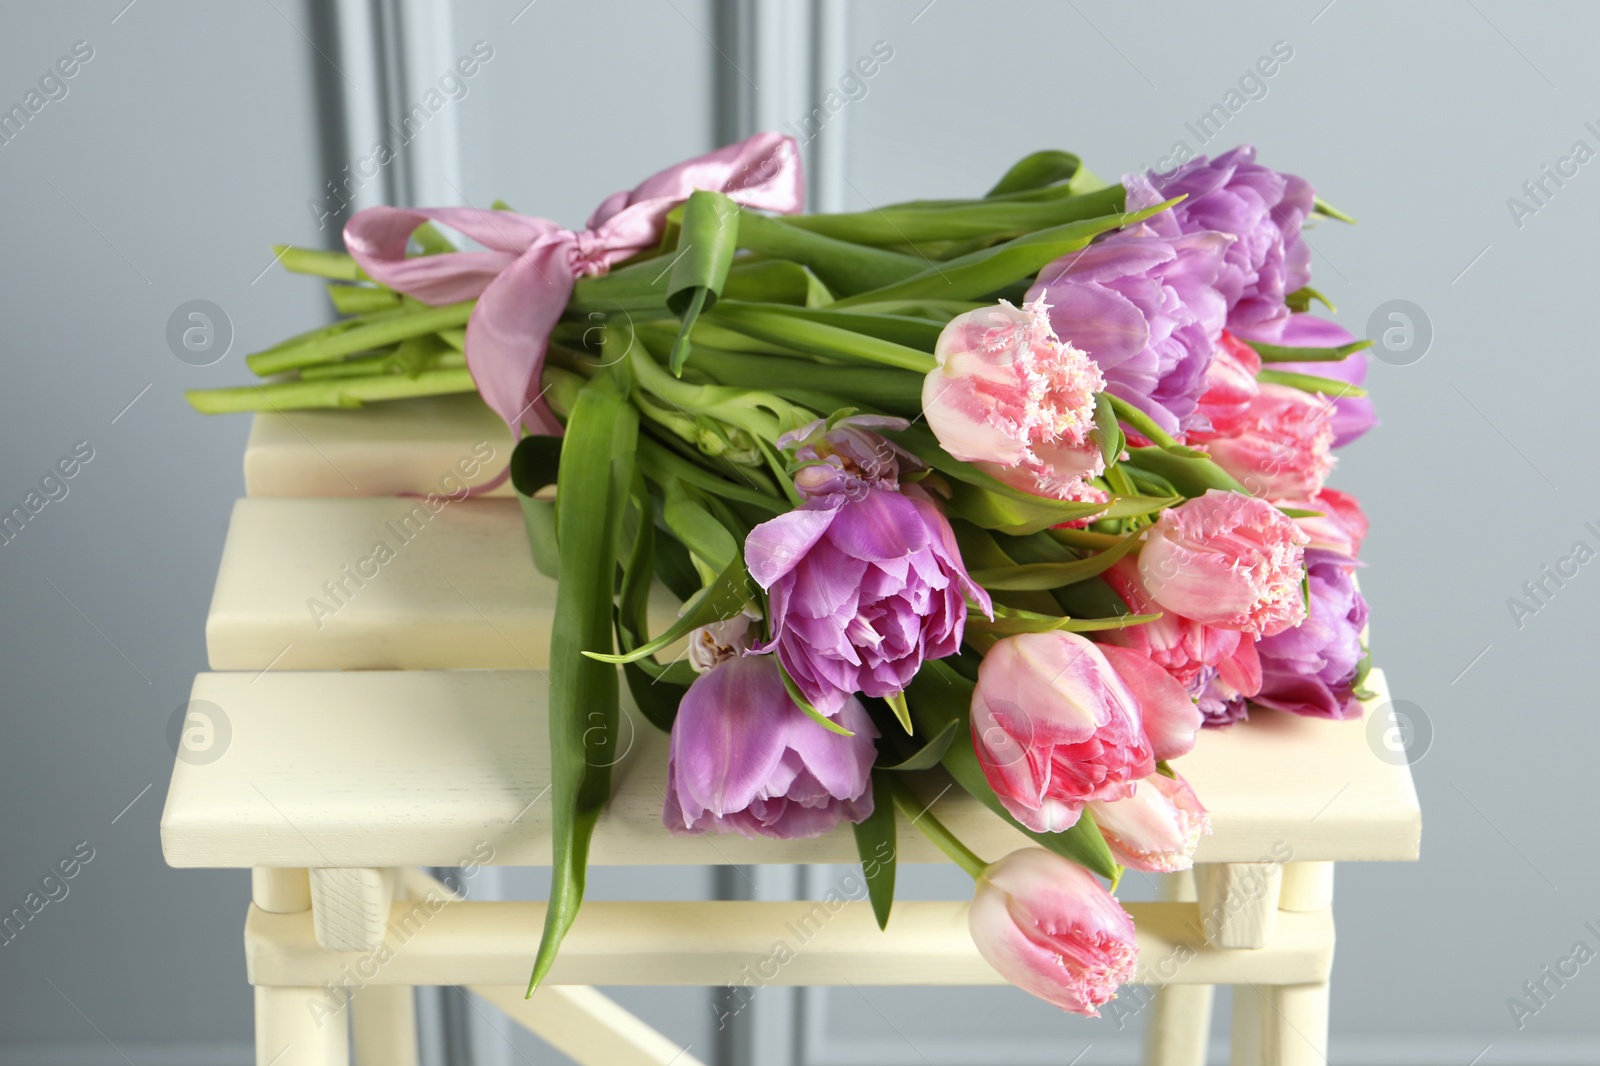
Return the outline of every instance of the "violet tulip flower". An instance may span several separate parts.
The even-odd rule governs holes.
[[[969,598],[987,613],[992,610],[988,594],[967,576],[948,520],[933,502],[913,486],[904,493],[869,486],[858,499],[841,494],[814,499],[753,529],[744,543],[749,575],[770,594],[771,639],[755,651],[774,651],[806,700],[825,715],[834,716],[856,691],[880,698],[900,694],[926,659],[943,658],[960,650]]]
[[[1354,585],[1354,571],[1358,564],[1346,555],[1310,548],[1305,554],[1311,602],[1309,616],[1297,626],[1261,640],[1257,646],[1261,658],[1263,681],[1254,701],[1266,707],[1312,717],[1342,719],[1360,715],[1360,701],[1354,696],[1355,681],[1364,652],[1360,637],[1368,617],[1368,605]]]
[[[1309,314],[1291,314],[1275,338],[1257,337],[1285,346],[1322,348],[1343,346],[1357,339],[1337,323]],[[1332,418],[1333,434],[1332,447],[1339,448],[1351,443],[1379,424],[1371,398],[1347,396],[1334,399]],[[1358,351],[1341,360],[1273,364],[1272,369],[1328,378],[1359,386],[1365,383],[1369,365],[1366,352]]]
[[[1164,511],[1149,529],[1138,559],[1139,575],[1151,598],[1159,605],[1200,623],[1239,631],[1254,637],[1275,634],[1299,623],[1306,615],[1301,589],[1304,547],[1309,537],[1267,500],[1215,489]]]
[[[711,830],[782,839],[813,837],[833,829],[840,821],[861,822],[874,810],[869,776],[876,754],[873,739],[878,735],[862,704],[852,697],[838,708],[837,720],[855,735],[845,736],[826,729],[795,705],[784,685],[776,662],[769,656],[743,655],[728,659],[695,680],[681,700],[669,741],[668,780],[662,820],[673,833],[690,834]]]
[[[1191,232],[1176,236],[1160,236],[1146,224],[1112,234],[1082,250],[1066,255],[1043,268],[1027,294],[1028,301],[1044,300],[1055,335],[1088,354],[1105,378],[1106,390],[1146,412],[1165,432],[1180,438],[1197,420],[1196,408],[1227,312],[1227,303],[1214,286],[1231,238],[1219,233]]]
[[[1012,487],[1040,495],[1064,499],[1086,499],[1086,480],[1104,472],[1104,458],[1090,435],[1093,430],[1097,394],[1105,389],[1105,380],[1096,364],[1080,349],[1056,337],[1043,306],[1036,300],[1019,309],[1002,300],[998,305],[958,315],[945,326],[934,349],[938,364],[925,378],[921,399],[927,423],[945,450],[958,459],[972,463]]]
[[[1251,328],[1256,339],[1274,341],[1289,313],[1284,297],[1308,284],[1310,277],[1310,248],[1301,235],[1301,226],[1314,207],[1314,189],[1305,179],[1256,164],[1254,145],[1242,145],[1211,160],[1202,156],[1164,175],[1153,172],[1125,175],[1126,209],[1133,212],[1184,194],[1186,199],[1147,220],[1152,229],[1169,238],[1208,230],[1233,236],[1215,285],[1227,301],[1227,327],[1233,330]]]
[[[983,658],[971,703],[972,741],[985,777],[1006,809],[1022,824],[1037,832],[1058,832],[1074,826],[1089,800],[1114,800],[1132,794],[1132,783],[1153,771],[1156,758],[1146,731],[1141,701],[1101,647],[1076,634],[1053,631],[1013,635],[999,640]],[[1149,702],[1175,708],[1189,703],[1182,690],[1159,670],[1135,676],[1136,684],[1158,686]],[[1190,743],[1198,715],[1190,726]]]
[[[1093,802],[1089,806],[1095,821],[1117,861],[1124,866],[1141,871],[1167,873],[1190,869],[1200,837],[1212,831],[1210,819],[1190,785],[1182,777],[1169,777],[1157,771],[1139,782],[1132,796],[1115,801]]]
[[[1072,861],[1041,848],[1023,848],[991,864],[979,878],[969,913],[969,931],[979,952],[994,969],[1014,985],[1066,1011],[1098,1018],[1098,1008],[1113,998],[1119,985],[1132,979],[1138,958],[1133,919],[1092,875]]]

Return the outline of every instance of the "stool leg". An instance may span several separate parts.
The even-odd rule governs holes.
[[[1328,1035],[1329,985],[1325,983],[1267,989],[1266,1005],[1263,1011],[1263,1041],[1269,1063],[1325,1065]],[[1292,862],[1285,865],[1280,910],[1310,912],[1329,910],[1332,905],[1335,865],[1331,862]]]
[[[418,1066],[419,1058],[415,992],[412,986],[389,986],[369,985],[361,990],[352,1001],[352,1042],[356,1066]],[[409,898],[403,872],[397,871],[391,882],[393,898],[398,901]]]
[[[341,1012],[331,1014],[313,1008],[326,1002],[324,990],[313,987],[275,987],[257,986],[254,990],[255,1016],[255,1045],[257,1066],[349,1066],[348,1023]],[[256,868],[252,872],[252,901],[257,908],[274,913],[296,913],[310,909],[309,873],[303,869]]]
[[[1268,990],[1249,984],[1233,985],[1230,1048],[1230,1066],[1263,1066],[1262,1044],[1263,1028],[1263,1013],[1266,1008]]]
[[[1171,985],[1155,990],[1153,1010],[1146,1028],[1143,1061],[1146,1066],[1205,1066],[1215,987],[1208,985]],[[1192,871],[1166,875],[1161,884],[1161,898],[1173,902],[1193,902],[1198,897]]]
[[[1329,1015],[1329,984],[1323,983],[1266,988],[1265,1006],[1262,1012],[1262,1047],[1265,1066],[1325,1066]]]
[[[351,1003],[355,1066],[417,1066],[418,1059],[414,989],[410,986],[373,986],[362,988]]]
[[[308,1006],[323,999],[323,990],[312,987],[258,987],[254,989],[256,1026],[255,1041],[257,1066],[349,1066],[349,1042],[347,1021],[341,1012],[330,1017],[316,1015]]]

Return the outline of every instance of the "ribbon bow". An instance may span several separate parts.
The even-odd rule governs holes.
[[[518,436],[523,426],[536,433],[560,434],[561,426],[541,398],[540,381],[550,333],[564,311],[577,277],[605,274],[612,265],[657,245],[668,213],[697,189],[722,192],[743,206],[789,213],[798,212],[803,205],[803,178],[796,144],[791,137],[768,132],[662,170],[630,191],[617,192],[601,203],[581,231],[571,231],[547,220],[507,212],[460,208],[408,209],[375,206],[354,214],[343,231],[347,249],[369,278],[433,306],[479,298],[466,330],[465,359],[480,395]],[[445,224],[489,249],[406,258],[410,233],[429,220]]]

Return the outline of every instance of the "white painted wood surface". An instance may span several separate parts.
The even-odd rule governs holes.
[[[1329,1013],[1329,986],[1325,981],[1304,984],[1260,988],[1263,995],[1261,1050],[1263,1062],[1272,1066],[1328,1066],[1327,1052]]]
[[[415,992],[409,986],[372,986],[360,990],[351,1003],[351,1036],[355,1066],[417,1066],[419,1057]]]
[[[245,461],[248,492],[234,513],[206,633],[213,668],[232,672],[198,677],[193,696],[217,704],[232,729],[229,751],[209,765],[178,762],[162,821],[163,845],[174,866],[252,866],[255,902],[246,925],[247,965],[257,993],[260,1062],[344,1064],[343,1025],[315,1026],[305,1004],[359,971],[364,989],[352,1004],[361,1064],[412,1061],[410,984],[465,983],[581,1062],[692,1064],[693,1058],[585,984],[1001,984],[970,943],[962,903],[900,902],[888,933],[880,933],[862,903],[643,903],[590,902],[578,919],[547,989],[531,1004],[520,995],[543,919],[543,903],[444,902],[414,865],[548,862],[545,683],[554,583],[535,572],[507,485],[484,498],[440,503],[395,494],[449,494],[490,479],[510,456],[510,438],[475,397],[446,397],[356,411],[257,416]],[[1202,1062],[1209,985],[1235,982],[1234,1063],[1324,1063],[1332,942],[1332,860],[1416,859],[1421,819],[1409,772],[1370,751],[1364,722],[1329,723],[1259,712],[1247,727],[1205,734],[1183,767],[1217,826],[1198,854],[1199,903],[1133,904],[1143,959],[1185,958],[1181,968],[1146,968],[1145,981],[1168,980],[1152,1017],[1168,1026],[1152,1043],[1147,1062],[1164,1066]],[[659,828],[666,739],[632,714],[624,722],[614,799],[595,836],[593,862],[638,864],[853,862],[851,834],[783,844],[737,837],[673,838]],[[1027,842],[957,790],[938,801],[938,814],[988,858]],[[945,861],[912,830],[898,842],[902,862]],[[678,605],[658,588],[651,626],[670,625]],[[1375,672],[1373,711],[1388,699],[1382,676]],[[794,948],[787,961],[767,963],[780,940]]]
[[[306,1006],[323,996],[323,990],[316,986],[291,986],[269,987],[258,985],[254,988],[256,1060],[259,1066],[347,1066],[350,1051],[349,1028],[343,1017],[325,1017],[320,1020]]]
[[[1301,912],[1325,910],[1332,906],[1334,882],[1334,864],[1330,862],[1291,862],[1284,865],[1279,906],[1281,910]]]
[[[547,669],[556,584],[533,567],[517,501],[475,498],[430,506],[424,499],[387,497],[352,499],[242,499],[235,504],[206,626],[209,663],[217,670],[453,669]],[[658,585],[651,599],[650,624],[657,634],[676,621],[679,604]],[[668,661],[683,647],[681,642],[661,654]]]
[[[459,462],[482,445],[493,451],[493,458],[465,482],[472,487],[487,482],[508,464],[512,443],[507,427],[474,395],[457,395],[373,404],[355,411],[319,410],[255,415],[245,455],[244,470],[247,494],[260,497],[373,496],[453,491],[440,483],[451,474],[461,475]],[[512,496],[511,486],[502,484],[489,495]]]
[[[1233,948],[1261,948],[1271,940],[1277,923],[1283,866],[1279,863],[1208,863],[1195,865],[1194,871],[1200,919],[1206,937],[1214,945]]]
[[[173,866],[449,866],[489,848],[494,865],[546,865],[550,859],[546,682],[534,671],[372,671],[327,673],[265,671],[198,676],[192,698],[212,702],[230,724],[230,747],[221,758],[206,764],[177,761],[161,825],[165,855]],[[1421,821],[1409,775],[1368,750],[1363,721],[1324,722],[1262,712],[1244,728],[1204,732],[1182,769],[1210,810],[1216,832],[1201,842],[1202,862],[1256,862],[1291,850],[1296,859],[1414,860]],[[598,864],[855,862],[857,854],[849,827],[816,840],[780,843],[737,836],[674,837],[660,827],[666,765],[666,736],[630,714],[621,725],[614,797],[594,836],[591,861]],[[986,858],[994,859],[1027,841],[956,788],[940,798],[935,812]],[[903,862],[945,861],[915,828],[903,825],[899,853]],[[1375,671],[1371,683],[1383,701],[1384,679]]]
[[[292,913],[311,909],[311,899],[308,870],[303,868],[269,868],[257,867],[252,869],[252,899],[256,906],[266,911],[276,913]]]
[[[1210,1027],[1214,998],[1214,986],[1201,984],[1174,985],[1158,988],[1145,1029],[1143,1060],[1145,1066],[1206,1066]],[[1192,870],[1162,876],[1160,896],[1164,901],[1194,903],[1198,899]],[[1143,966],[1163,966],[1165,957],[1141,957]],[[1174,957],[1168,965],[1178,965],[1182,960]]]
[[[997,985],[1005,982],[979,955],[967,929],[967,902],[899,901],[887,930],[879,931],[866,901],[837,902],[586,902],[548,979],[554,984],[651,985]],[[390,916],[390,936],[381,953],[331,953],[320,948],[308,914],[278,915],[252,909],[246,923],[246,958],[252,984],[318,986],[356,972],[367,986],[389,984],[525,985],[544,919],[543,902],[451,902],[397,902]],[[1175,903],[1133,903],[1126,906],[1136,922],[1141,955],[1150,959],[1179,953],[1189,959],[1169,976],[1149,971],[1140,982],[1295,984],[1325,980],[1332,960],[1332,920],[1329,914],[1284,914],[1272,944],[1259,951],[1208,946],[1195,928],[1193,906]]]
[[[511,985],[473,985],[471,991],[495,1006],[575,1061],[596,1066],[704,1066],[703,1060],[691,1053],[694,1049],[676,1044],[591,986],[545,985],[530,999],[524,997],[525,984]]]
[[[309,872],[314,925],[319,943],[328,951],[374,951],[383,941],[390,909],[395,897],[395,872],[391,869],[369,868],[312,868]]]

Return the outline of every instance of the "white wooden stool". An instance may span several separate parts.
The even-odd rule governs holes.
[[[969,940],[963,902],[897,902],[887,932],[879,932],[866,902],[588,902],[545,985],[531,1001],[521,998],[543,920],[543,903],[463,902],[419,867],[548,864],[550,844],[545,676],[555,585],[532,568],[515,500],[491,497],[443,503],[394,492],[447,493],[481,441],[503,466],[511,443],[475,398],[447,398],[375,411],[258,417],[245,462],[249,497],[235,507],[206,629],[212,672],[196,678],[190,713],[206,721],[214,747],[179,752],[161,824],[165,856],[173,866],[251,868],[254,899],[245,922],[246,971],[256,994],[258,1064],[344,1066],[352,1030],[361,1066],[407,1066],[417,1061],[411,986],[466,985],[583,1064],[691,1064],[696,1060],[588,985],[742,985],[788,927],[808,930],[802,947],[758,977],[771,985],[1002,985]],[[1205,1060],[1213,985],[1235,985],[1231,1056],[1235,1064],[1325,1064],[1334,861],[1416,860],[1421,818],[1408,767],[1369,742],[1368,721],[1319,722],[1261,711],[1245,727],[1205,732],[1182,768],[1211,811],[1216,833],[1203,841],[1194,875],[1169,878],[1167,902],[1127,905],[1139,928],[1140,984],[1156,989],[1145,1059],[1159,1066],[1200,1066]],[[613,800],[593,837],[592,864],[854,863],[857,851],[848,828],[811,842],[671,837],[661,826],[667,739],[625,705]],[[938,801],[937,815],[984,857],[994,859],[1029,842],[957,789]],[[901,824],[899,862],[947,861],[914,827]],[[1388,713],[1384,678],[1375,670],[1368,714]],[[653,625],[664,628],[676,607],[662,596]],[[1126,1002],[1142,1009],[1150,993],[1128,989]]]

